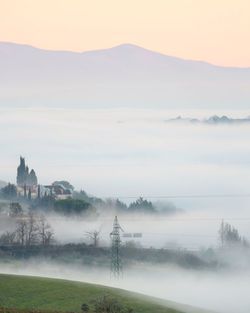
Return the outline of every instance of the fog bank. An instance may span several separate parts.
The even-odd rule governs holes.
[[[212,310],[223,313],[249,313],[250,303],[249,295],[250,283],[250,272],[210,272],[185,270],[173,267],[148,266],[142,265],[124,270],[123,280],[115,281],[110,278],[108,269],[92,268],[81,266],[69,265],[67,266],[44,261],[33,260],[35,261],[10,264],[0,264],[0,272],[6,273],[60,278],[93,283],[116,287],[142,293],[151,296]]]
[[[92,194],[99,196],[136,196],[143,195],[147,196],[234,193],[248,193],[250,183],[250,171],[249,167],[250,153],[249,141],[250,137],[250,125],[237,126],[223,125],[214,126],[198,125],[179,125],[164,123],[166,119],[178,116],[207,117],[214,114],[227,114],[231,117],[246,117],[250,113],[246,111],[216,112],[200,111],[202,112],[182,111],[115,109],[98,110],[92,109],[18,109],[14,110],[1,108],[0,113],[0,131],[3,135],[0,139],[0,145],[9,149],[1,149],[1,179],[14,182],[16,175],[15,171],[20,154],[25,156],[30,166],[36,169],[40,183],[47,184],[55,180],[67,179],[78,189],[82,188]]]

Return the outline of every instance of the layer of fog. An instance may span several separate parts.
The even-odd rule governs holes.
[[[236,213],[234,209],[238,206],[236,200],[233,209],[228,208],[228,212],[225,213],[224,203],[221,201],[224,210],[220,210],[216,203],[210,208],[199,206],[199,210],[189,210],[189,212],[185,212],[173,215],[147,216],[133,214],[129,215],[118,214],[119,222],[125,233],[141,233],[143,238],[128,238],[122,237],[123,242],[133,240],[143,247],[170,248],[178,249],[197,250],[211,247],[216,248],[219,244],[219,235],[218,233],[221,221],[223,219],[238,229],[241,235],[250,241],[250,218],[245,219],[249,214],[249,199]],[[112,226],[115,213],[110,212],[95,219],[86,219],[86,217],[65,217],[57,215],[49,215],[47,218],[54,230],[55,234],[55,238],[58,243],[67,243],[71,242],[78,243],[92,243],[88,239],[87,233],[95,230],[100,231],[100,241],[101,245],[106,246],[110,244],[110,240],[109,235],[112,230]]]
[[[78,188],[82,188],[90,193],[101,196],[177,195],[232,193],[248,193],[250,184],[250,170],[249,165],[250,155],[249,136],[250,126],[220,126],[216,127],[200,125],[165,125],[164,120],[181,114],[185,117],[185,112],[172,112],[161,110],[108,110],[25,109],[21,110],[1,109],[0,116],[1,174],[1,179],[8,181],[15,181],[18,158],[20,154],[25,156],[30,167],[35,168],[39,177],[40,182],[46,184],[58,179],[67,179]],[[189,112],[188,116],[200,116],[205,117],[219,112]],[[245,112],[222,112],[232,117],[243,117],[249,115]]]
[[[1,108],[0,113],[0,142],[1,150],[0,161],[0,179],[14,182],[19,155],[24,155],[30,167],[35,168],[41,184],[45,184],[62,179],[68,180],[78,189],[82,188],[90,194],[106,197],[119,197],[127,203],[135,199],[128,198],[143,196],[157,202],[157,196],[186,195],[248,194],[250,183],[250,144],[250,125],[220,125],[216,126],[194,125],[181,125],[165,124],[165,120],[179,115],[203,118],[216,114],[220,115],[225,114],[234,118],[246,117],[250,112],[236,111],[231,112],[183,111],[112,109],[101,110],[55,109],[11,109]],[[180,242],[187,247],[216,244],[219,220],[223,218],[234,224],[246,237],[250,237],[248,221],[239,220],[248,217],[249,198],[205,198],[195,199],[178,197],[170,199],[177,207],[183,209],[188,215],[176,217],[182,219],[200,219],[200,222],[184,221],[150,221],[150,225],[137,220],[129,223],[121,221],[126,231],[142,231],[147,245],[155,243],[162,247],[168,242]],[[59,240],[79,240],[86,228],[83,224],[75,225],[79,221],[68,221],[66,227],[63,221],[57,221],[53,224]],[[104,227],[106,234],[110,232],[110,225],[106,227],[99,223],[98,227]],[[150,234],[150,240],[146,239],[147,235],[142,226],[143,224]],[[160,234],[156,237],[155,230]]]
[[[124,270],[123,279],[116,281],[111,279],[108,269],[89,268],[88,266],[79,266],[71,265],[67,266],[34,259],[33,261],[8,264],[0,263],[0,272],[6,273],[52,277],[88,282],[117,287],[141,293],[152,296],[198,307],[225,313],[248,313],[250,308],[249,287],[250,289],[250,272],[210,272],[185,270],[173,267],[148,266],[142,265]]]
[[[1,109],[0,120],[0,144],[1,148],[0,165],[1,179],[15,182],[17,161],[20,154],[26,156],[28,164],[36,170],[40,183],[46,184],[59,179],[67,179],[74,185],[98,196],[125,196],[120,199],[126,202],[134,201],[126,196],[145,196],[149,198],[153,196],[176,195],[233,194],[249,193],[250,179],[250,144],[250,129],[249,125],[235,126],[171,125],[164,123],[165,119],[177,116],[207,117],[213,114],[226,114],[232,117],[245,117],[250,112],[196,112],[179,112],[159,110],[107,110],[25,109],[21,110]],[[195,199],[178,198],[170,200],[178,207],[191,212],[191,218],[240,218],[248,216],[249,202],[247,198],[227,199]],[[196,234],[203,232],[203,241],[215,243],[219,221],[206,222],[214,227],[208,232],[204,221],[199,223],[180,223],[173,229],[173,222],[160,224],[152,222],[148,231],[154,233],[155,228],[169,235],[167,239],[160,240],[160,246],[166,241],[176,241],[176,237],[172,238],[172,233],[180,234],[184,241],[193,235],[192,242],[197,241],[196,246],[202,244]],[[68,223],[68,233],[79,230],[75,237],[80,238],[80,228],[84,230],[84,226],[72,227]],[[130,227],[125,222],[124,229],[140,230],[140,221]],[[242,221],[236,221],[237,227],[247,229]],[[60,222],[54,225],[58,234],[60,234]],[[190,246],[190,240],[184,244]],[[62,233],[59,237],[64,238]]]
[[[20,110],[0,109],[0,144],[1,148],[0,163],[0,179],[14,182],[19,154],[24,155],[29,165],[36,170],[40,183],[45,184],[62,179],[68,180],[78,189],[82,188],[92,194],[99,196],[124,196],[120,199],[126,202],[133,201],[129,196],[145,196],[153,201],[158,201],[157,196],[172,195],[243,194],[249,194],[250,178],[250,127],[246,125],[222,125],[216,126],[194,125],[172,125],[163,122],[168,118],[173,118],[179,115],[204,118],[214,114],[225,114],[231,117],[246,117],[250,112],[169,112],[161,110],[96,110],[26,109]],[[178,246],[189,249],[218,245],[218,228],[222,218],[239,229],[239,233],[250,239],[250,231],[249,198],[178,198],[168,199],[185,212],[171,217],[158,218],[133,216],[119,216],[120,223],[126,232],[143,232],[143,237],[140,241],[143,245],[159,247]],[[151,267],[145,269],[145,267],[128,270],[118,285],[120,287],[179,302],[229,313],[246,313],[250,312],[249,289],[249,272],[212,273],[187,271],[182,269]],[[0,264],[1,272],[49,276],[93,282],[109,285],[115,285],[109,278],[109,272],[96,269],[69,267],[33,261],[33,263]],[[101,229],[101,244],[109,245],[109,234],[112,228],[113,215],[111,214],[93,221],[87,221],[83,218],[66,218],[52,215],[48,217],[58,242],[87,242],[86,230]]]

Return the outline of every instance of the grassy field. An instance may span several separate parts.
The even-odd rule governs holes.
[[[23,276],[7,275],[0,275],[0,307],[10,308],[43,310],[73,312],[80,312],[82,303],[88,304],[92,308],[95,300],[99,297],[106,295],[116,298],[120,303],[127,307],[132,308],[134,313],[178,313],[182,312],[195,313],[203,313],[201,311],[190,308],[179,310],[174,304],[170,304],[171,309],[167,307],[164,301],[157,303],[156,299],[129,292],[123,290],[84,283],[55,279]]]

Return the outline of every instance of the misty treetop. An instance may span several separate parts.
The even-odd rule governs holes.
[[[17,187],[13,184],[8,183],[8,185],[4,187],[0,190],[0,197],[4,199],[16,199],[17,195]]]
[[[89,203],[83,200],[75,199],[67,199],[63,200],[58,200],[54,202],[54,211],[58,213],[67,214],[79,214],[86,213],[88,210],[89,214],[91,209],[92,213],[96,212],[95,211],[95,208]]]
[[[131,203],[128,208],[129,211],[133,211],[138,212],[143,211],[147,213],[155,213],[156,211],[156,210],[151,201],[147,201],[141,197],[136,200],[136,201]]]
[[[221,245],[222,248],[227,247],[238,246],[242,246],[249,247],[250,245],[248,241],[243,237],[241,237],[237,229],[233,226],[228,223],[226,223],[223,221],[222,220],[219,230],[219,238]]]

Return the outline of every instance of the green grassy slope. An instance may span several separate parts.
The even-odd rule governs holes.
[[[63,280],[34,277],[7,275],[0,275],[0,307],[24,309],[54,310],[63,311],[80,312],[81,303],[86,303],[92,306],[95,299],[104,295],[108,295],[115,298],[124,305],[128,307],[133,308],[135,313],[172,313],[191,312],[190,308],[186,310],[182,310],[167,308],[164,302],[157,303],[156,299],[139,295],[128,291],[84,283]],[[195,310],[192,313],[201,312]]]

